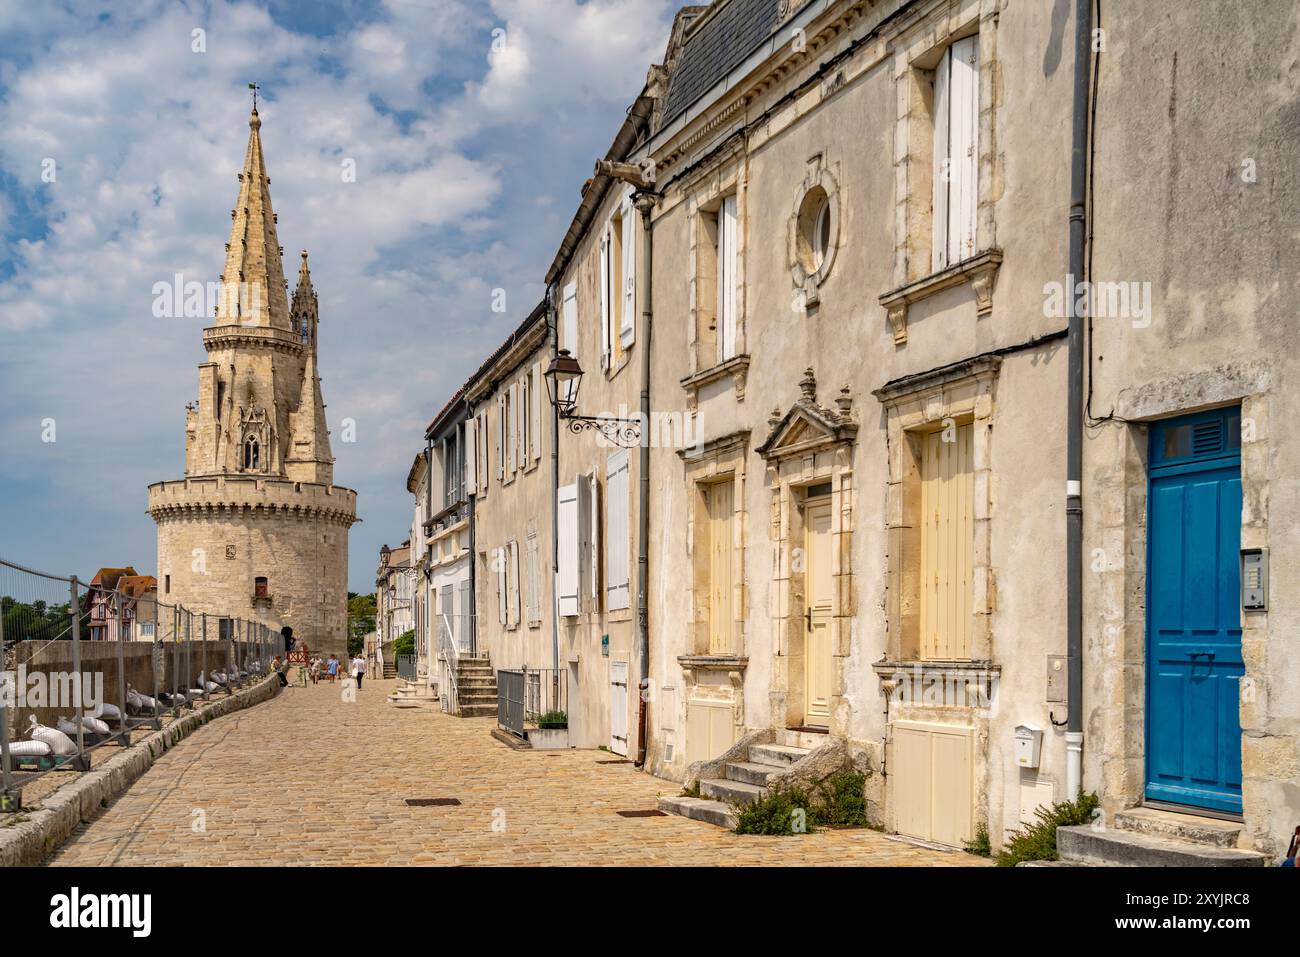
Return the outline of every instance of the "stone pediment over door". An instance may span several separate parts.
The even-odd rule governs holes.
[[[769,420],[770,431],[767,440],[755,450],[769,462],[803,456],[835,446],[850,443],[854,440],[858,426],[852,415],[852,399],[846,386],[834,400],[834,408],[828,408],[817,403],[816,382],[813,370],[809,367],[799,385],[801,395],[783,415],[779,409],[774,409]]]

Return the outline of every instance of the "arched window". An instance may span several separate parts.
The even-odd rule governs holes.
[[[259,464],[260,452],[259,443],[255,436],[250,436],[246,438],[244,445],[244,469],[257,469],[261,466]]]

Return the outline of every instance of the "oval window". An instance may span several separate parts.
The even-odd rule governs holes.
[[[798,249],[800,264],[809,275],[816,275],[827,261],[833,242],[832,227],[831,198],[822,186],[815,186],[806,193],[801,203],[798,220]]]

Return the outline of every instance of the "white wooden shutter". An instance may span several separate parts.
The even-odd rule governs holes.
[[[496,575],[498,599],[498,610],[499,622],[503,625],[507,625],[507,591],[506,568],[506,556],[503,548],[497,548],[492,551],[491,556],[493,562],[496,567]]]
[[[629,189],[623,201],[622,210],[622,302],[620,328],[620,342],[625,349],[633,345],[635,337],[636,277],[636,215]]]
[[[578,554],[577,567],[578,575],[576,592],[580,597],[584,588],[592,600],[599,598],[596,587],[599,566],[595,552],[595,535],[597,531],[597,515],[595,511],[595,472],[589,476],[581,475],[577,477],[577,546]],[[593,611],[599,611],[599,602],[594,602]]]
[[[943,269],[973,255],[975,251],[978,202],[978,143],[979,95],[978,35],[953,42],[946,52],[935,74],[935,94],[933,238],[934,269]]]
[[[719,362],[736,356],[737,339],[736,281],[737,277],[737,199],[734,194],[724,199],[719,213],[718,226],[718,272]]]
[[[517,626],[520,620],[519,565],[518,545],[517,541],[511,540],[508,546],[509,563],[507,571],[508,583],[508,593],[507,626],[512,627]]]
[[[586,550],[589,588],[589,594],[592,604],[592,610],[598,612],[600,608],[600,563],[599,559],[600,541],[600,502],[598,474],[594,471],[587,477],[588,491],[585,503],[581,497],[582,489],[580,484],[580,509],[585,505],[584,512],[587,518],[584,545]]]
[[[530,626],[540,623],[540,602],[539,555],[538,538],[534,535],[530,535],[526,540],[527,602],[527,622]]]
[[[966,259],[974,254],[978,187],[978,109],[979,87],[978,64],[978,35],[955,41],[950,48],[952,71],[949,97],[951,105],[950,122],[950,146],[953,174],[949,205],[950,263]]]
[[[559,487],[557,494],[558,567],[556,573],[559,609],[560,616],[574,616],[580,613],[579,601],[581,549],[579,499],[578,484]]]
[[[544,394],[544,387],[542,383],[542,374],[541,363],[537,362],[532,365],[529,393],[530,397],[530,411],[531,419],[529,429],[530,460],[535,464],[541,460],[541,416],[542,398]]]
[[[560,347],[568,350],[575,358],[578,354],[578,328],[577,285],[575,281],[564,287],[563,296],[563,338]]]
[[[504,391],[497,395],[497,426],[495,438],[496,459],[498,480],[503,482],[505,475],[505,470],[507,449],[506,436],[506,396]]]
[[[945,269],[949,263],[948,226],[950,183],[952,175],[949,137],[951,53],[951,47],[945,53],[935,72],[934,108],[932,230],[932,266],[935,271]]]
[[[519,436],[520,449],[519,454],[519,464],[521,469],[527,469],[531,462],[531,446],[533,441],[532,430],[532,410],[534,399],[531,374],[527,371],[519,383],[521,401],[519,419],[520,423]]]
[[[465,421],[465,453],[464,457],[465,479],[465,495],[474,495],[477,491],[477,467],[478,463],[477,432],[477,422],[473,417]]]
[[[602,238],[600,248],[600,311],[601,333],[601,369],[609,369],[611,348],[610,333],[611,300],[610,279],[611,237],[608,227]]]
[[[607,609],[612,610],[630,608],[630,593],[628,569],[629,541],[628,454],[624,449],[610,456],[607,466],[606,493],[606,577]]]
[[[508,475],[512,475],[518,469],[518,459],[517,455],[518,443],[518,417],[519,399],[517,383],[513,383],[508,386],[506,397],[507,425],[506,439],[507,445],[507,463]]]

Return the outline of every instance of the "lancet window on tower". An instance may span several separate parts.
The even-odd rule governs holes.
[[[253,436],[248,436],[245,441],[244,446],[244,469],[255,469],[259,468],[260,449],[258,439]]]

